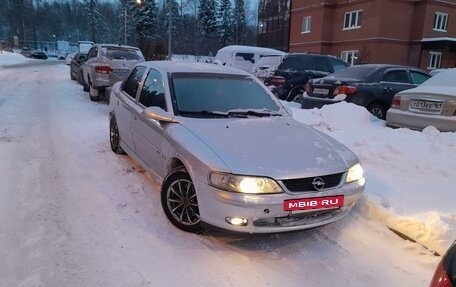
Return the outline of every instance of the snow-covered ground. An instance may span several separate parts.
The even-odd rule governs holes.
[[[323,131],[343,142],[357,154],[365,169],[367,181],[366,196],[348,216],[338,222],[319,228],[299,232],[265,235],[232,234],[214,230],[202,235],[188,234],[173,227],[162,213],[159,197],[159,185],[127,156],[119,156],[109,150],[107,107],[103,102],[93,103],[77,84],[69,79],[69,67],[63,64],[0,69],[0,278],[4,286],[320,286],[427,286],[440,257],[434,256],[433,251],[443,252],[455,236],[454,186],[456,175],[456,133],[440,133],[430,127],[422,133],[403,129],[393,130],[385,127],[384,122],[371,117],[363,108],[344,103],[314,110],[301,110],[295,104],[285,103],[295,117]],[[395,229],[417,240],[420,244],[403,240],[388,229]]]
[[[30,59],[27,58],[20,54],[3,51],[4,52],[0,53],[0,68],[3,66],[18,64],[24,63],[30,60]]]

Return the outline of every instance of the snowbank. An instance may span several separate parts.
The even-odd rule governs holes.
[[[361,203],[361,211],[364,216],[382,221],[390,228],[401,233],[434,251],[442,255],[456,238],[456,180],[456,133],[441,133],[433,127],[428,127],[422,132],[405,129],[393,129],[385,127],[385,122],[374,117],[362,107],[344,102],[326,106],[321,109],[303,110],[295,103],[283,102],[296,119],[330,135],[346,145],[357,154],[364,168],[367,182],[364,199]]]
[[[4,51],[1,53],[0,54],[0,66],[11,65],[23,63],[29,60],[29,59],[20,54],[12,53]]]

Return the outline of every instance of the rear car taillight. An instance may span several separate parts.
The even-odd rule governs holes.
[[[102,65],[104,66],[95,66],[95,72],[97,73],[106,74],[110,74],[108,73],[112,72],[112,68],[109,66]]]
[[[281,76],[273,76],[270,80],[270,84],[274,85],[275,86],[280,86],[284,85],[285,82],[285,78]]]
[[[443,265],[443,262],[440,262],[435,272],[431,282],[430,285],[430,287],[453,287],[450,281]]]
[[[353,95],[357,90],[357,88],[352,86],[347,86],[343,85],[341,86],[337,86],[334,90],[333,95],[336,96],[340,94]]]
[[[400,96],[394,96],[393,100],[392,101],[391,108],[400,108],[401,98]]]
[[[308,95],[311,94],[311,89],[309,83],[306,83],[305,87],[305,91]]]

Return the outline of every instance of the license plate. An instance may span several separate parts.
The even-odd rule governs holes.
[[[434,101],[416,100],[411,100],[410,104],[410,108],[415,109],[431,111],[437,111],[435,112],[441,111],[443,107],[443,103],[441,102]]]
[[[344,198],[343,194],[338,196],[319,197],[313,198],[307,198],[299,199],[285,200],[283,204],[284,211],[308,210],[338,208],[343,206],[344,202]]]
[[[329,93],[329,89],[319,88],[314,88],[313,91],[314,94],[327,95]]]

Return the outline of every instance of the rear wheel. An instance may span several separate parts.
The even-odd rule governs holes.
[[[120,145],[120,137],[117,124],[114,116],[113,115],[110,121],[110,142],[111,148],[114,153],[121,154],[126,154]]]
[[[380,119],[385,120],[386,116],[386,109],[382,104],[376,103],[371,103],[367,108],[369,112],[375,116]]]
[[[74,72],[72,68],[70,66],[70,76],[71,80],[75,80],[78,79],[74,76]]]
[[[93,87],[91,82],[89,80],[89,96],[91,101],[98,101],[99,99],[99,90]]]
[[[303,93],[304,93],[304,88],[301,86],[296,86],[290,91],[286,100],[289,101],[298,102],[298,103],[300,102],[300,98]]]
[[[200,219],[197,196],[192,180],[189,175],[185,170],[177,169],[169,174],[164,180],[161,191],[161,201],[162,207],[168,219],[173,225],[182,230],[187,232],[200,233],[204,231],[204,227],[201,222]]]

